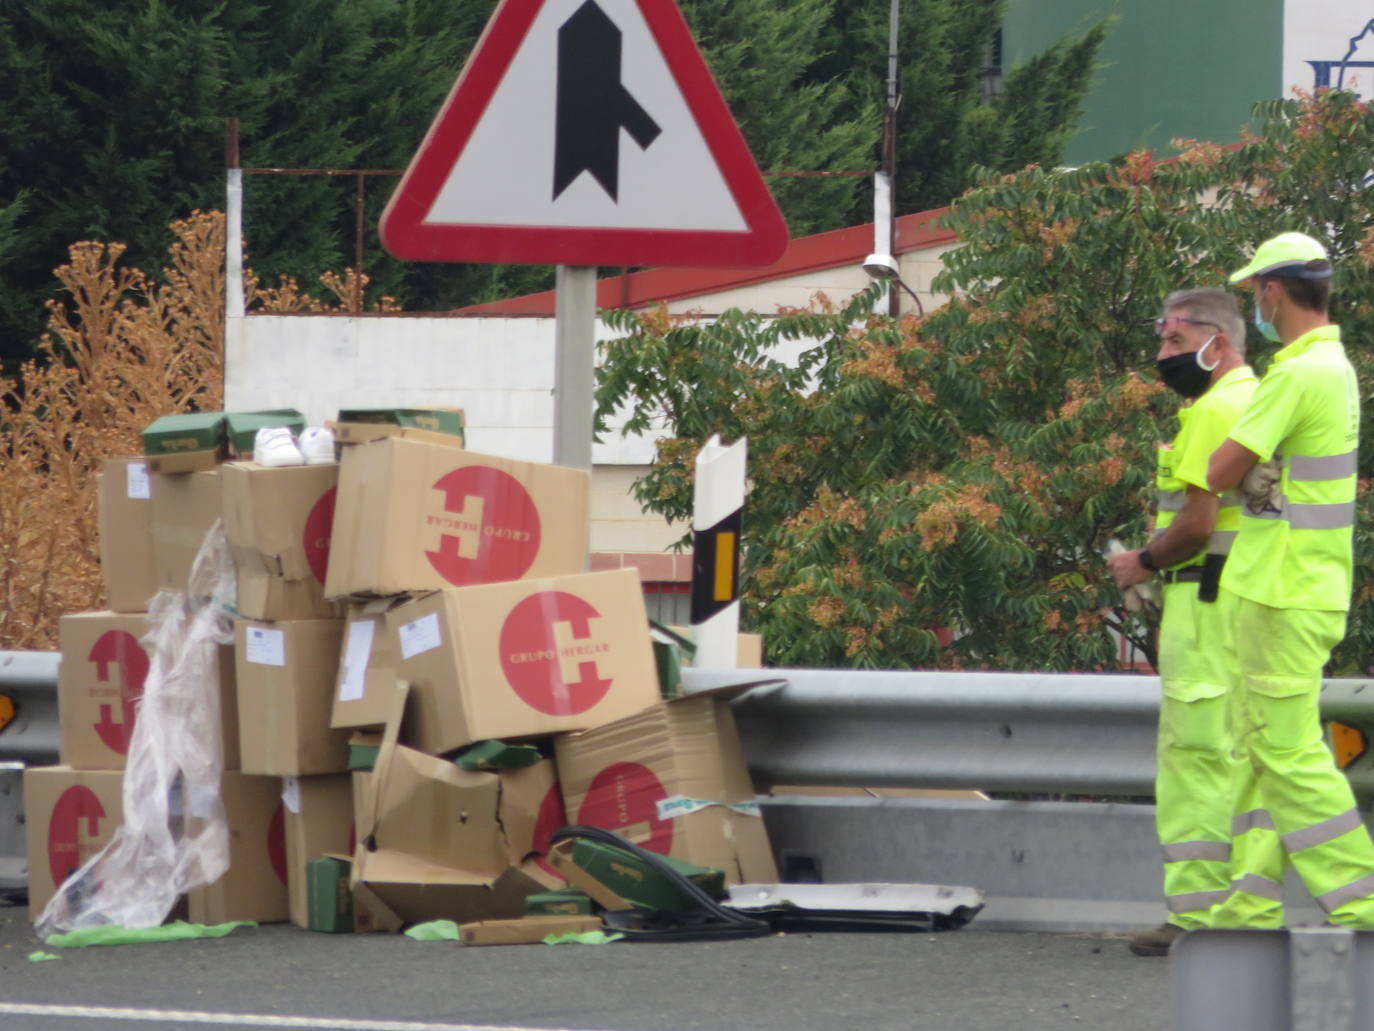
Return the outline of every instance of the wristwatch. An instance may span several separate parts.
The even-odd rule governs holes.
[[[1145,569],[1153,572],[1159,570],[1151,553],[1148,548],[1142,548],[1138,554],[1138,559],[1141,566]]]

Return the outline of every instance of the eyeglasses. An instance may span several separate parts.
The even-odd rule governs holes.
[[[1168,316],[1154,319],[1152,323],[1158,336],[1165,336],[1180,324],[1184,324],[1210,327],[1220,333],[1222,328],[1213,322],[1189,318],[1181,316]]]

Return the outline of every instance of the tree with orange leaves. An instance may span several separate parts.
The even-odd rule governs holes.
[[[1011,175],[987,175],[954,205],[948,219],[960,240],[935,286],[953,299],[924,318],[873,316],[871,294],[768,317],[731,311],[711,325],[657,314],[607,313],[622,338],[606,342],[600,396],[602,414],[629,405],[632,429],[661,433],[656,465],[636,488],[645,506],[679,520],[690,516],[692,457],[709,434],[750,437],[750,493],[745,512],[745,621],[764,636],[770,660],[779,664],[873,668],[940,667],[1089,670],[1121,668],[1123,639],[1150,657],[1153,628],[1125,610],[1100,558],[1109,539],[1144,540],[1153,492],[1153,440],[1169,435],[1176,400],[1155,381],[1153,318],[1164,295],[1182,286],[1220,285],[1253,241],[1287,228],[1321,236],[1336,260],[1338,313],[1356,368],[1368,375],[1374,334],[1374,199],[1365,183],[1374,161],[1374,116],[1351,94],[1331,93],[1259,106],[1262,131],[1232,150],[1183,140],[1173,161],[1138,152],[1120,161],[1056,171],[1032,166]],[[1364,671],[1374,642],[1374,511],[1362,491],[1355,609],[1337,667]],[[1261,367],[1270,350],[1256,334],[1250,349]],[[1365,447],[1360,469],[1374,472],[1374,448]]]

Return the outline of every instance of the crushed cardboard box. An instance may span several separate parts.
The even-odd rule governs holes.
[[[398,685],[374,772],[366,775],[368,796],[360,808],[363,815],[351,874],[360,925],[388,928],[435,919],[466,921],[517,917],[523,913],[524,898],[549,887],[521,869],[534,833],[529,811],[535,797],[547,796],[547,787],[534,777],[522,777],[521,789],[503,793],[502,774],[467,772],[448,762],[397,743],[409,685]],[[537,767],[511,772],[527,776]],[[529,830],[514,831],[524,820]]]
[[[347,608],[330,721],[330,726],[337,728],[363,728],[384,726],[391,708],[393,692],[396,684],[399,653],[386,622],[386,612],[406,600],[402,597],[350,603]]]

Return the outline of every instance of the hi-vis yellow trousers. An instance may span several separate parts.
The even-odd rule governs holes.
[[[1214,602],[1199,602],[1196,581],[1165,585],[1157,661],[1163,686],[1157,747],[1156,822],[1163,855],[1163,886],[1170,922],[1186,929],[1211,926],[1210,910],[1230,897],[1233,781],[1231,699],[1236,678],[1233,650],[1230,646],[1235,598],[1223,594]]]
[[[1374,845],[1362,822],[1351,789],[1324,742],[1317,708],[1322,668],[1345,631],[1345,613],[1273,608],[1237,597],[1234,642],[1240,676],[1233,709],[1237,759],[1233,786],[1231,894],[1210,916],[1213,926],[1282,926],[1281,883],[1290,862],[1333,924],[1374,928]]]

